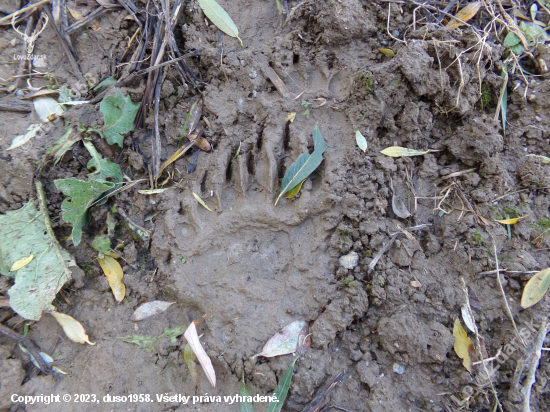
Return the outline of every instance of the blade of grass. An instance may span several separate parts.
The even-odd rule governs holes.
[[[180,148],[182,144],[183,140],[183,139],[185,136],[185,132],[187,128],[191,113],[192,112],[188,112],[184,126],[178,143],[178,148]]]

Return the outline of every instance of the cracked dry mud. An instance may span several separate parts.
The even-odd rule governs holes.
[[[453,350],[452,328],[464,302],[461,277],[469,287],[470,301],[489,356],[508,343],[513,333],[494,275],[478,275],[494,269],[493,235],[501,267],[513,271],[534,271],[549,267],[548,239],[541,235],[549,212],[548,166],[524,154],[547,155],[550,129],[548,78],[531,79],[527,101],[522,98],[525,87],[520,77],[510,79],[507,133],[493,118],[499,91],[502,47],[494,42],[480,50],[472,33],[417,26],[412,31],[413,7],[391,8],[391,30],[407,31],[407,44],[395,43],[387,34],[388,3],[338,0],[305,4],[283,30],[273,1],[220,0],[239,28],[245,47],[226,36],[220,46],[217,32],[194,3],[185,5],[185,49],[202,51],[200,58],[190,59],[190,67],[209,85],[203,90],[206,137],[215,150],[199,154],[197,168],[191,173],[184,172],[192,157],[184,156],[172,170],[184,179],[175,187],[152,197],[136,193],[149,187],[145,182],[117,195],[116,202],[136,223],[154,231],[149,249],[120,222],[117,241],[122,244],[127,298],[117,305],[88,243],[104,229],[108,206],[98,206],[78,248],[68,240],[71,228],[60,219],[62,196],[53,185],[54,178],[85,177],[88,172],[71,153],[42,175],[58,240],[74,255],[82,270],[64,290],[72,305],[59,298],[54,304],[83,324],[96,346],[84,346],[69,341],[49,314],[30,327],[29,336],[56,359],[68,376],[39,376],[13,343],[0,335],[0,408],[10,408],[9,394],[160,394],[213,395],[213,391],[201,370],[196,390],[183,360],[184,340],[159,339],[152,353],[115,337],[162,334],[164,330],[201,319],[198,329],[217,374],[217,395],[235,395],[243,372],[253,394],[270,394],[275,388],[294,356],[250,359],[283,326],[301,317],[311,323],[312,348],[297,362],[285,410],[300,411],[342,369],[348,374],[330,395],[329,402],[354,412],[447,411],[459,407],[451,398],[463,399],[462,389],[473,381]],[[62,119],[53,122],[50,130],[22,148],[6,152],[11,140],[35,120],[34,115],[0,112],[5,126],[0,144],[0,212],[17,209],[33,197],[32,175],[42,154],[64,131]],[[174,152],[196,91],[182,86],[175,71],[169,71],[161,93],[160,118],[163,161]],[[323,163],[304,184],[300,196],[275,203],[285,171],[300,154],[313,148],[311,131],[318,124],[328,146]],[[117,158],[128,177],[149,179],[143,157],[129,147],[137,140],[145,157],[150,159],[152,116],[147,117],[144,129],[131,132]],[[73,411],[237,411],[237,405],[154,403],[69,405]],[[521,290],[530,276],[505,273],[503,279],[514,318],[519,325],[539,325],[549,307],[548,297],[530,310],[520,309]],[[123,51],[133,31],[123,10],[102,15],[98,39],[104,50]],[[97,46],[81,35],[74,36],[82,70],[93,84],[101,78],[109,63]],[[48,28],[36,43],[36,54],[48,53],[49,69],[62,84],[75,82],[66,63],[54,65],[61,57],[53,32]],[[520,409],[509,387],[520,350],[498,369],[494,382],[506,412]],[[530,405],[537,412],[548,410],[550,368],[548,351],[543,353]],[[511,239],[502,225],[486,225],[466,209],[455,188],[459,188],[478,214],[491,221],[513,212],[530,220],[514,226]],[[136,324],[128,319],[139,304],[156,299],[178,302],[165,313]],[[95,106],[85,105],[66,112],[65,120],[101,126],[102,120]],[[366,269],[376,254],[399,229],[424,224],[428,226],[396,241],[371,272]],[[394,159],[378,153],[388,146],[438,150],[422,156]],[[258,65],[262,57],[285,83],[293,98],[284,99]],[[0,33],[1,56],[13,54],[20,41],[10,28]],[[144,93],[145,78],[122,88],[137,103]],[[359,265],[350,271],[338,265],[338,258],[352,251],[359,255]],[[401,220],[392,211],[392,195],[397,195],[413,216]],[[13,411],[59,411],[59,405],[11,405]],[[1,307],[0,318],[7,327],[21,328],[21,318]],[[489,87],[493,103],[482,109],[479,105],[479,82]],[[482,411],[491,405],[479,390],[467,410]],[[455,182],[442,214],[432,198],[443,195]],[[355,144],[356,129],[368,139],[368,150],[364,154]],[[0,66],[2,79],[12,75],[13,65]],[[378,47],[392,47],[394,59],[378,53]],[[475,172],[444,180],[449,174],[474,168]],[[192,193],[200,194],[213,213],[198,204]],[[452,60],[463,50],[462,72]],[[10,284],[2,277],[0,291],[4,294]],[[290,111],[297,113],[293,123],[284,120]],[[394,363],[404,367],[404,374],[394,373]],[[255,411],[266,411],[267,404],[255,404]],[[461,72],[466,85],[460,91]]]

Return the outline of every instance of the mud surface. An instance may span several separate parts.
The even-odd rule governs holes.
[[[29,327],[29,337],[54,358],[69,375],[41,376],[13,342],[0,335],[0,407],[15,411],[59,411],[59,404],[12,405],[9,395],[90,393],[98,395],[161,394],[212,395],[213,391],[201,370],[196,389],[183,360],[184,337],[158,339],[150,352],[115,338],[133,335],[159,336],[166,329],[200,320],[199,334],[218,376],[217,395],[236,395],[243,373],[253,395],[272,393],[294,356],[250,359],[278,329],[298,318],[310,322],[313,346],[297,363],[285,410],[300,411],[343,369],[347,376],[331,393],[328,402],[354,412],[490,410],[494,403],[489,386],[475,386],[480,367],[470,376],[453,350],[453,326],[465,302],[464,284],[489,358],[515,338],[494,270],[497,255],[507,301],[517,325],[533,337],[550,310],[549,297],[527,311],[518,304],[529,273],[549,267],[549,166],[529,154],[548,156],[550,132],[550,82],[546,76],[529,78],[528,91],[521,75],[509,76],[507,133],[494,115],[500,91],[503,47],[490,37],[482,45],[471,29],[449,32],[434,25],[413,24],[413,7],[392,5],[390,33],[407,42],[394,40],[386,30],[389,4],[351,0],[311,2],[298,8],[284,29],[274,1],[219,0],[238,26],[244,47],[209,24],[195,2],[186,3],[176,30],[182,50],[200,50],[200,58],[189,59],[188,65],[208,86],[200,90],[182,84],[175,70],[168,70],[160,100],[161,160],[173,154],[193,99],[202,91],[205,119],[200,122],[214,151],[199,153],[196,170],[186,173],[192,155],[176,161],[168,191],[147,197],[136,192],[149,187],[146,161],[151,160],[152,115],[146,117],[144,129],[130,133],[114,157],[129,180],[145,179],[95,211],[76,249],[70,239],[70,226],[61,219],[62,194],[53,185],[54,179],[87,176],[85,148],[69,151],[58,165],[41,171],[55,233],[82,269],[53,304],[80,321],[97,346],[85,346],[69,341],[49,314]],[[12,139],[37,120],[34,114],[0,112],[3,126],[0,143],[0,212],[17,209],[34,197],[33,174],[46,149],[64,133],[64,122],[102,126],[98,106],[84,105],[69,111],[23,147],[6,152]],[[103,14],[99,31],[72,35],[86,79],[94,85],[109,71],[109,53],[123,53],[136,28],[123,10]],[[113,203],[153,235],[149,245],[137,238],[119,216],[114,245],[121,244],[127,297],[118,305],[88,243],[106,230],[105,218]],[[305,182],[299,196],[275,204],[284,173],[302,152],[313,149],[312,128],[318,125],[328,145],[322,165]],[[492,379],[505,411],[521,410],[521,398],[513,371],[529,350],[516,343]],[[238,406],[218,403],[187,404],[156,401],[152,403],[71,404],[63,410],[86,411],[238,410]],[[37,39],[34,54],[47,54],[45,72],[52,73],[60,84],[77,84],[50,27]],[[531,402],[533,412],[550,409],[550,357],[543,351]],[[21,38],[11,29],[2,29],[0,77],[9,78],[17,67],[11,58],[21,47]],[[165,313],[135,324],[128,319],[138,304],[157,299],[177,302]],[[389,145],[433,151],[422,156],[395,159],[378,153]],[[261,67],[264,60],[286,85],[292,97],[284,98]],[[24,320],[6,308],[0,308],[1,323],[22,332]],[[121,89],[136,102],[142,99],[145,77]],[[360,263],[352,270],[340,266],[339,257],[356,251]],[[529,215],[509,231],[495,220]],[[394,242],[371,271],[367,268],[376,255],[399,232]],[[366,137],[368,148],[365,154],[355,144],[356,129]],[[397,216],[391,200],[407,210],[408,219]],[[202,196],[212,213],[198,204],[192,193]],[[4,296],[11,283],[2,276],[0,290]],[[395,58],[380,54],[379,47],[392,48]],[[36,87],[49,83],[42,75],[31,82]],[[294,122],[284,120],[291,111],[297,113]],[[265,411],[268,405],[257,403],[254,410]],[[550,55],[543,46],[537,56]]]

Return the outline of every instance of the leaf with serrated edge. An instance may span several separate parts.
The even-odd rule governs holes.
[[[184,350],[184,360],[187,366],[192,379],[196,389],[197,386],[198,380],[198,371],[195,354],[193,352],[190,345],[186,343]]]
[[[228,35],[232,37],[236,37],[240,42],[242,47],[243,43],[238,35],[239,33],[238,29],[234,23],[231,18],[223,8],[214,0],[198,0],[200,6],[207,17],[221,30]]]
[[[267,412],[280,412],[286,399],[292,378],[293,373],[295,364],[298,358],[295,358],[290,365],[275,390],[273,396],[276,396],[277,401],[271,401],[268,407]]]
[[[34,255],[31,254],[31,255],[24,257],[20,259],[15,262],[14,263],[10,269],[11,272],[16,271],[24,267],[30,263],[34,258]]]
[[[200,197],[193,192],[192,193],[193,195],[198,202],[205,208],[209,211],[212,212],[212,211],[205,203]]]
[[[380,152],[381,153],[385,155],[393,157],[412,156],[423,155],[429,152],[428,150],[424,151],[420,151],[412,149],[409,149],[397,146],[393,146],[385,149]]]
[[[61,206],[63,222],[70,223],[73,225],[72,231],[73,243],[76,247],[81,241],[82,227],[88,223],[89,219],[88,208],[104,193],[114,188],[116,183],[95,181],[86,182],[74,178],[60,179],[54,181],[55,186],[70,198],[64,200]]]
[[[107,278],[115,298],[117,302],[121,302],[125,296],[125,286],[123,282],[123,273],[122,269],[120,265],[116,260],[109,256],[105,256],[104,259],[98,258],[98,261],[103,271]]]
[[[524,288],[521,301],[521,305],[524,309],[532,306],[539,302],[546,293],[550,285],[550,267],[535,274],[527,283]]]
[[[92,159],[87,163],[87,168],[94,171],[88,175],[88,179],[107,181],[110,177],[114,183],[120,183],[123,179],[123,175],[119,165],[101,157],[91,142],[87,141],[82,142],[92,157]]]
[[[195,354],[205,373],[207,378],[214,388],[216,387],[216,377],[215,372],[210,359],[204,350],[199,340],[199,339],[194,322],[191,323],[183,335],[189,344],[194,354]]]
[[[0,215],[0,274],[15,278],[15,283],[9,290],[9,303],[12,309],[25,319],[39,320],[43,310],[53,310],[51,303],[60,289],[70,278],[70,272],[66,272],[55,250],[54,241],[59,246],[56,239],[51,237],[48,233],[43,216],[35,207],[32,201],[15,211],[7,211],[4,215]],[[12,263],[28,255],[35,255],[34,259],[25,266],[14,272],[10,272]],[[62,257],[67,267],[76,265],[70,254],[63,249],[59,248]]]
[[[463,365],[470,373],[472,369],[471,366],[470,352],[473,347],[473,344],[471,340],[467,335],[461,324],[459,319],[456,319],[454,325],[453,331],[453,335],[455,339],[454,345],[454,349],[458,356],[463,360]]]
[[[134,121],[141,103],[134,104],[131,100],[129,95],[125,97],[119,89],[115,88],[115,95],[108,96],[101,101],[100,105],[100,109],[104,116],[104,128],[103,132],[108,144],[117,144],[123,148],[123,139],[122,135],[134,130]]]
[[[367,148],[367,142],[365,138],[360,132],[361,131],[356,131],[356,142],[358,147],[365,152],[366,152]]]
[[[328,146],[322,136],[318,126],[315,126],[313,130],[314,151],[311,155],[307,152],[301,154],[296,161],[292,164],[286,172],[283,179],[281,191],[275,203],[276,206],[280,198],[287,192],[299,184],[304,180],[320,165],[323,160],[323,154],[328,147]]]
[[[138,307],[131,316],[130,320],[135,322],[140,321],[155,315],[165,312],[169,307],[176,302],[155,301],[151,301],[143,304]]]
[[[307,323],[303,320],[298,320],[287,325],[270,339],[264,346],[261,353],[253,356],[255,357],[259,356],[268,357],[273,357],[293,353],[297,350],[300,333],[305,325]]]
[[[244,379],[244,373],[243,371],[240,387],[240,391],[239,396],[240,394],[241,399],[239,403],[239,412],[253,412],[253,403],[246,398],[251,397],[251,394],[249,389],[246,385]]]
[[[477,1],[478,2],[473,2],[469,3],[463,8],[457,12],[455,16],[460,19],[466,22],[475,16],[479,10],[481,6],[481,2]],[[459,27],[464,24],[456,19],[452,19],[447,25],[447,29],[454,29]]]
[[[73,341],[79,343],[87,343],[91,345],[95,345],[96,343],[89,342],[89,338],[83,326],[75,319],[68,315],[53,311],[51,313],[62,327],[67,337]]]

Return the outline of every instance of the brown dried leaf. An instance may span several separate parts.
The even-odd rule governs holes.
[[[176,302],[155,301],[151,301],[143,304],[137,308],[131,316],[130,320],[135,322],[140,321],[155,315],[165,312],[169,307]]]
[[[199,339],[194,322],[191,323],[185,332],[184,336],[200,363],[209,381],[215,389],[216,386],[216,377],[215,372],[210,359],[206,353],[199,340]]]

